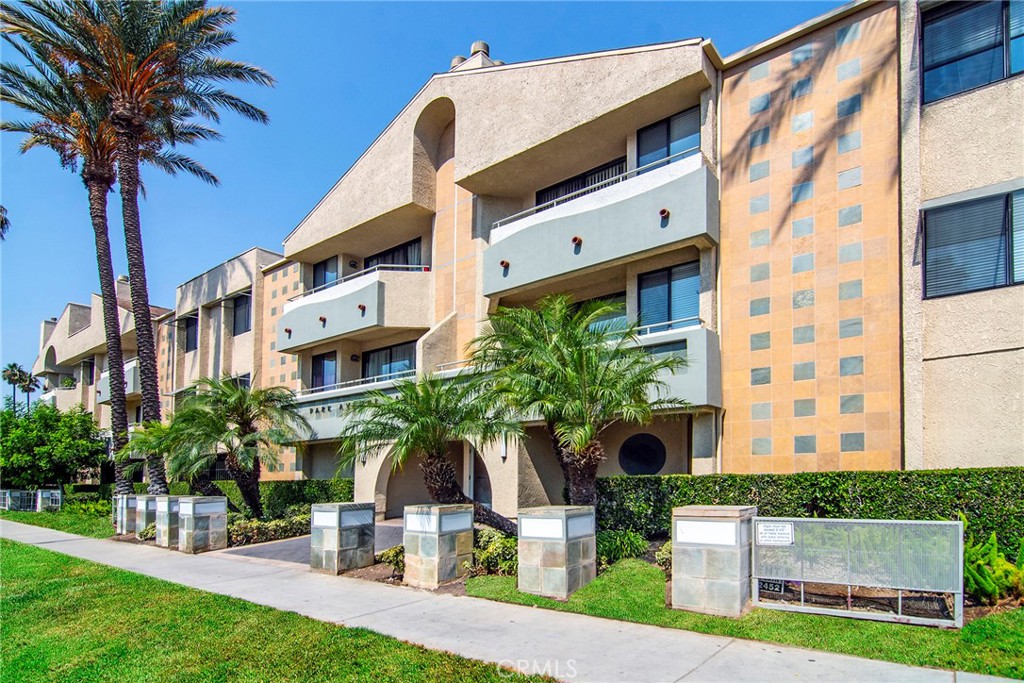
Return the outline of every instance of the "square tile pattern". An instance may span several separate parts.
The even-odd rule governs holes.
[[[756,513],[757,507],[729,506],[688,506],[673,509],[671,608],[729,617],[741,617],[750,607],[752,544],[752,521]],[[705,533],[695,537],[698,542],[688,542],[686,533],[680,534],[680,529],[697,528]]]
[[[373,503],[333,503],[312,505],[312,523],[310,545],[310,567],[313,571],[335,575],[350,570],[370,566],[374,563],[375,524]],[[365,519],[364,523],[350,525],[345,523],[350,516]]]
[[[518,589],[523,592],[565,600],[576,590],[586,585],[596,577],[596,537],[592,523],[587,534],[563,539],[520,537],[518,541]],[[532,517],[543,514],[545,522],[555,520],[565,529],[569,527],[568,519],[575,516],[594,516],[593,508],[581,506],[553,506],[549,508],[541,508],[545,513],[537,513],[530,510],[519,510],[519,519],[523,520],[525,516]]]
[[[466,575],[473,561],[473,529],[471,523],[468,529],[444,531],[440,519],[434,531],[416,531],[405,528],[403,538],[405,553],[405,569],[403,581],[406,585],[433,590],[442,584]],[[417,511],[433,510],[439,517],[444,514],[473,513],[473,505],[413,506]],[[412,508],[406,508],[406,518]]]
[[[182,505],[179,510],[178,547],[179,551],[195,554],[208,551],[227,548],[227,528],[226,497],[182,497],[179,502],[192,500],[193,506]],[[204,503],[223,503],[218,508],[224,512],[201,512]],[[188,510],[195,510],[190,514]]]

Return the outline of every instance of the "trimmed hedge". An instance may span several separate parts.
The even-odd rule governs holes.
[[[64,485],[64,490],[65,500],[73,496],[77,496],[79,500],[111,500],[113,493],[113,484],[92,484],[70,483]]]
[[[241,520],[228,525],[228,544],[232,547],[285,539],[310,534],[310,513],[284,519],[276,519],[268,521],[256,520]]]
[[[1024,535],[1024,467],[917,471],[860,472],[856,471],[800,473],[794,474],[619,476],[598,479],[598,520],[602,529],[632,529],[652,539],[669,535],[672,508],[690,504],[727,505],[757,505],[759,514],[766,516],[926,520],[956,520],[962,511],[970,523],[969,534],[982,539],[995,532],[1001,545],[1015,550]]]
[[[261,498],[265,516],[272,519],[282,518],[288,514],[290,506],[334,502],[352,502],[354,495],[354,483],[352,479],[308,479],[287,481],[260,481]],[[242,511],[248,510],[235,483],[229,480],[219,480],[214,482],[223,492],[227,498]]]
[[[169,495],[178,496],[186,496],[191,495],[190,485],[185,482],[170,482],[168,485],[169,491]],[[144,482],[134,482],[133,487],[136,494],[148,494],[148,483]]]

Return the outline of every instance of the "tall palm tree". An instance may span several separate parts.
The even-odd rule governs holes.
[[[56,152],[63,166],[74,171],[81,165],[81,177],[87,191],[98,266],[110,379],[111,425],[114,452],[121,450],[127,441],[128,428],[119,314],[108,229],[107,198],[116,180],[116,137],[109,121],[109,108],[105,100],[91,96],[64,63],[57,59],[45,44],[34,40],[32,36],[5,35],[5,40],[18,51],[29,65],[28,69],[5,63],[0,66],[0,102],[10,103],[34,117],[28,121],[0,121],[0,130],[24,134],[21,153],[40,146]],[[165,147],[165,143],[178,142],[188,144],[219,137],[216,132],[190,122],[180,112],[172,118],[170,129],[150,129],[145,136],[141,159],[173,174],[183,170],[213,184],[218,184],[217,178],[195,160]],[[115,491],[120,494],[132,493],[132,488],[119,463],[115,463]],[[154,455],[150,460],[150,482],[159,482],[163,476],[163,461]]]
[[[127,442],[115,455],[115,460],[127,472],[132,472],[140,463],[153,454],[172,459],[181,454],[188,455],[192,446],[184,440],[182,430],[173,428],[173,415],[169,424],[158,422],[146,423],[131,433],[131,437]],[[224,496],[223,491],[210,479],[208,467],[198,471],[182,471],[179,480],[188,482],[192,490],[203,496]],[[229,500],[228,505],[232,511],[238,511]]]
[[[0,241],[4,240],[7,233],[10,228],[10,222],[6,208],[2,205],[0,205]]]
[[[276,465],[280,449],[307,437],[311,430],[308,422],[300,413],[294,392],[282,387],[254,388],[229,378],[218,379],[202,378],[194,386],[196,393],[188,397],[182,407],[173,417],[171,431],[178,447],[168,449],[168,468],[172,475],[184,479],[193,479],[214,465],[219,454],[224,454],[226,470],[237,485],[245,503],[256,517],[263,517],[259,488],[261,465]]]
[[[12,406],[16,405],[16,395],[17,389],[23,380],[23,378],[27,373],[21,365],[13,362],[5,366],[2,372],[2,379],[12,387]]]
[[[273,85],[273,77],[257,67],[217,56],[237,40],[226,28],[236,20],[234,9],[207,6],[206,0],[157,0],[152,2],[71,0],[58,4],[45,0],[24,0],[25,10],[8,8],[7,31],[34,36],[76,67],[88,90],[110,102],[110,121],[116,135],[119,180],[129,273],[132,284],[132,308],[137,321],[149,320],[149,299],[138,205],[140,156],[146,131],[154,125],[164,125],[180,107],[216,122],[223,108],[264,124],[269,118],[262,110],[219,87],[224,82]],[[144,422],[160,420],[156,354],[152,328],[139,324],[137,334]]]
[[[19,385],[19,387],[26,396],[26,410],[31,410],[30,399],[30,395],[40,388],[40,383],[38,378],[30,373],[25,373]]]
[[[479,447],[505,436],[521,434],[521,423],[492,407],[475,384],[457,379],[444,379],[434,376],[425,376],[416,381],[407,380],[396,383],[393,394],[377,391],[347,404],[346,413],[351,418],[339,437],[339,453],[343,465],[353,464],[364,455],[379,456],[386,453],[393,471],[401,469],[413,459],[417,460],[429,495],[434,502],[446,504],[474,504],[474,520],[513,535],[517,533],[516,524],[468,497],[459,483],[455,467],[447,456],[451,442],[465,440]]]
[[[605,455],[601,435],[610,426],[619,422],[648,424],[657,410],[689,408],[685,401],[664,396],[667,386],[659,376],[665,371],[673,372],[686,362],[675,354],[651,355],[640,345],[638,324],[621,321],[622,305],[605,301],[591,301],[576,304],[566,295],[551,295],[541,300],[535,308],[499,308],[474,342],[473,364],[484,372],[489,389],[520,415],[537,415],[543,421],[567,483],[570,505],[596,505],[596,472]]]

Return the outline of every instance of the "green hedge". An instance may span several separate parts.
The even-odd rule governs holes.
[[[192,494],[188,483],[184,482],[171,482],[169,485],[169,494],[176,496],[187,496]],[[136,494],[148,494],[148,483],[144,482],[137,482],[132,484]]]
[[[87,484],[73,483],[64,485],[64,493],[66,498],[72,496],[78,496],[82,499],[111,500],[113,493],[113,484]],[[93,496],[88,496],[84,494],[96,494]]]
[[[232,547],[285,539],[310,534],[310,513],[284,519],[275,519],[267,521],[259,520],[241,520],[228,525],[228,544]]]
[[[976,538],[985,538],[994,531],[1003,547],[1016,549],[1024,533],[1024,468],[1002,468],[876,472],[822,472],[793,474],[620,476],[598,479],[598,517],[601,528],[635,530],[650,538],[668,536],[672,508],[689,504],[756,505],[761,516],[776,516],[884,519],[956,520],[960,512],[965,513],[970,525],[969,532]]]
[[[288,508],[293,505],[308,505],[317,503],[340,502],[351,502],[354,496],[354,483],[352,479],[309,479],[288,481],[260,481],[261,498],[265,516],[272,519],[284,517],[288,512]],[[214,482],[240,510],[248,510],[237,487],[232,480]]]

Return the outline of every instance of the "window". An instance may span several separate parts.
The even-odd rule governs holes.
[[[600,301],[618,306],[618,310],[605,314],[594,321],[590,326],[591,330],[606,328],[615,329],[621,329],[625,327],[627,323],[627,319],[625,307],[626,301],[626,292],[621,292],[579,302],[574,305],[576,310],[589,301]]]
[[[235,377],[231,380],[234,385],[238,387],[242,387],[247,388],[251,387],[251,377],[249,373],[241,375]]]
[[[362,358],[362,377],[365,378],[389,376],[414,370],[416,366],[415,352],[416,342],[413,341],[363,353]]]
[[[190,315],[184,319],[185,347],[186,352],[196,351],[198,345],[198,315]]]
[[[383,265],[408,265],[415,266],[422,265],[421,256],[421,238],[417,239],[370,256],[364,259],[364,268],[368,269]]]
[[[646,327],[646,332],[655,332],[694,325],[699,322],[699,305],[700,279],[699,262],[693,262],[666,269],[639,275],[639,299],[638,304],[640,324]]]
[[[95,368],[95,359],[89,359],[91,360],[84,361],[82,371],[84,382],[86,386],[91,386],[94,384]]]
[[[314,264],[313,269],[313,288],[324,286],[338,281],[338,258],[335,256]]]
[[[626,172],[626,159],[623,157],[612,162],[605,164],[541,190],[536,193],[536,205],[539,206],[568,195],[602,183]]]
[[[997,81],[1010,75],[1024,71],[1024,3],[1005,0],[1001,2],[950,3],[922,14],[923,102],[927,103]]]
[[[232,329],[233,337],[251,331],[251,297],[249,293],[245,293],[234,298],[233,315],[233,327]]]
[[[334,385],[337,381],[337,365],[336,352],[330,352],[326,353],[312,356],[312,367],[311,388],[318,389]]]
[[[700,122],[699,107],[694,107],[638,131],[637,136],[637,166],[642,167],[671,157],[682,158],[697,152],[700,146]]]
[[[652,434],[640,433],[627,438],[620,447],[619,454],[619,465],[627,475],[655,475],[663,468],[666,461],[666,450],[662,441]]]
[[[924,212],[924,263],[925,297],[928,298],[1024,283],[1024,189],[1011,194],[997,195],[931,209]]]

